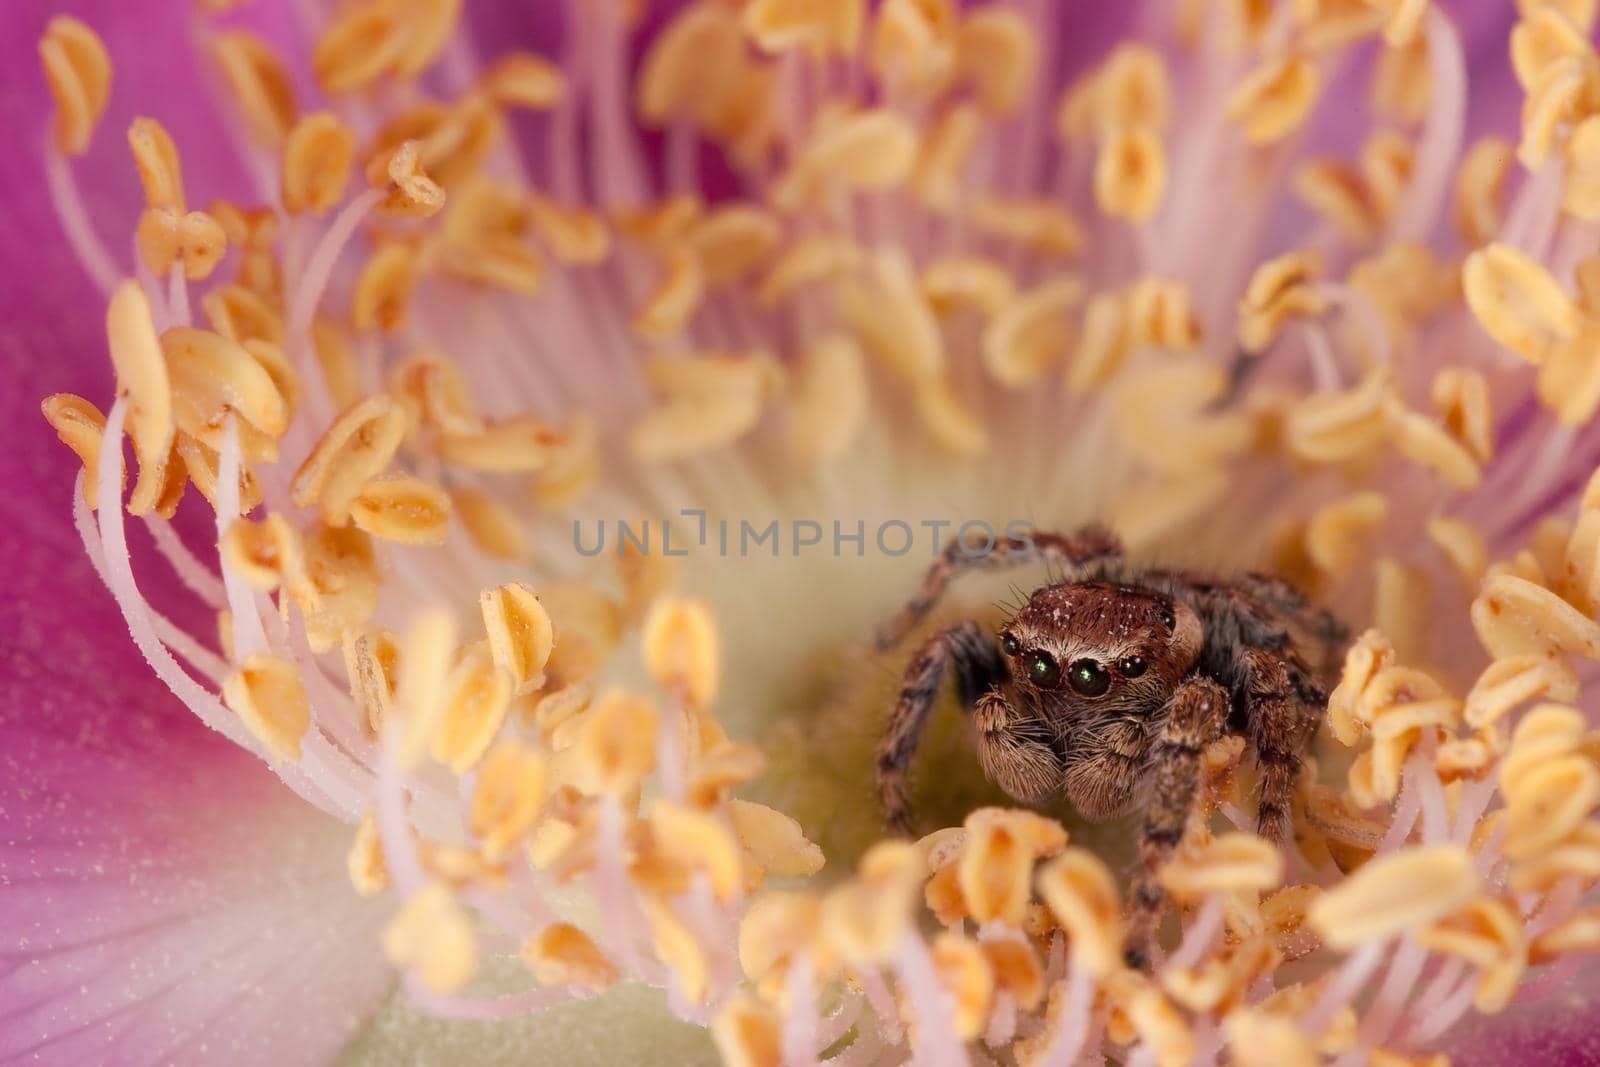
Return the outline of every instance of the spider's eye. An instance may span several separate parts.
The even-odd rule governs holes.
[[[1101,664],[1091,659],[1080,659],[1069,665],[1067,675],[1069,683],[1075,691],[1084,696],[1094,697],[1104,694],[1110,686],[1110,675]]]
[[[1014,656],[1020,651],[1020,645],[1016,638],[1008,632],[1001,635],[1000,644],[1002,649],[1008,656]]]
[[[1044,689],[1051,689],[1057,687],[1062,679],[1059,665],[1049,653],[1041,650],[1036,650],[1028,653],[1025,664],[1028,677],[1033,684]]]
[[[1161,621],[1164,627],[1170,632],[1175,628],[1175,616],[1172,609],[1163,607],[1161,614]]]
[[[1117,669],[1124,677],[1135,678],[1143,674],[1147,668],[1147,664],[1143,657],[1136,655],[1131,655],[1120,658],[1117,663]]]

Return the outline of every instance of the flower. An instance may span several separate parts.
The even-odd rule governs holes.
[[[703,0],[662,12],[574,0],[530,29],[444,0],[369,0],[322,11],[161,13],[129,41],[63,15],[34,28],[55,117],[33,112],[42,171],[9,179],[23,206],[47,201],[98,296],[29,284],[49,314],[13,313],[22,387],[55,380],[39,353],[60,349],[74,389],[45,399],[44,417],[83,464],[71,505],[83,555],[65,552],[67,482],[30,437],[16,457],[18,578],[0,874],[24,892],[5,918],[20,963],[1,984],[12,1056],[196,1059],[225,1034],[231,1061],[329,1058],[400,975],[399,1003],[445,1019],[546,1019],[589,997],[594,1026],[615,1027],[629,979],[654,987],[732,1063],[966,1061],[975,1041],[1025,1062],[1422,1062],[1442,1048],[1471,1063],[1540,1035],[1579,1055],[1589,995],[1572,976],[1596,942],[1600,773],[1578,692],[1600,650],[1596,564],[1595,162],[1600,105],[1589,5],[1528,3],[1490,17],[1420,0],[1153,8],[1134,26],[1067,6]],[[919,802],[948,827],[914,843],[876,839],[867,756],[896,660],[867,653],[862,636],[906,600],[930,537],[1100,518],[1141,555],[1277,570],[1356,624],[1287,851],[1251,834],[1252,769],[1234,738],[1206,749],[1205,804],[1161,878],[1182,926],[1149,972],[1124,968],[1117,834],[1018,809],[985,786],[956,736],[931,739]],[[89,569],[105,583],[151,673],[219,739],[173,719],[100,614],[67,618],[63,590],[93,606]],[[147,108],[187,34],[209,75],[205,92]],[[114,390],[85,360],[102,307]],[[110,191],[112,170],[139,178],[138,203]],[[21,231],[48,267],[62,239]],[[381,1025],[351,1055],[391,1057]]]

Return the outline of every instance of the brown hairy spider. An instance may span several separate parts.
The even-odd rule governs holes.
[[[911,828],[903,778],[947,668],[953,668],[963,708],[974,714],[979,760],[990,779],[1019,801],[1033,804],[1063,793],[1086,818],[1100,820],[1124,814],[1143,799],[1145,815],[1130,907],[1127,954],[1130,965],[1144,967],[1163,901],[1156,875],[1179,841],[1198,793],[1202,751],[1225,733],[1244,736],[1260,767],[1259,833],[1281,843],[1290,831],[1289,807],[1303,758],[1326,709],[1322,680],[1334,668],[1348,632],[1280,577],[1252,572],[1221,581],[1182,571],[1140,569],[1126,562],[1115,536],[1093,525],[1067,536],[1050,533],[951,543],[930,568],[917,595],[877,634],[879,650],[888,651],[926,617],[950,580],[960,573],[1043,561],[1060,574],[1056,582],[1040,587],[993,637],[971,621],[960,622],[930,637],[907,666],[902,690],[876,754],[877,783],[887,820],[903,833]]]

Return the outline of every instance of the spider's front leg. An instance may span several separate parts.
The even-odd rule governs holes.
[[[1080,573],[1094,565],[1112,562],[1121,558],[1122,548],[1115,536],[1103,527],[1090,525],[1066,535],[1034,530],[1025,537],[1000,536],[979,544],[976,539],[956,539],[947,544],[925,575],[918,593],[876,634],[876,645],[881,652],[891,649],[925,618],[952,579],[967,570],[990,570],[1040,561],[1059,567],[1064,575]]]
[[[1291,804],[1304,756],[1314,735],[1325,702],[1312,706],[1300,701],[1291,662],[1266,649],[1249,649],[1243,655],[1248,696],[1247,727],[1261,776],[1261,793],[1258,805],[1258,834],[1279,845],[1292,840]]]
[[[979,725],[983,731],[983,709],[996,697],[1009,676],[1004,660],[993,638],[976,623],[967,620],[930,637],[910,660],[905,672],[902,689],[876,752],[876,779],[885,818],[898,832],[911,833],[911,816],[903,782],[919,738],[935,702],[946,670],[954,669],[962,709],[980,708]]]
[[[1159,873],[1181,839],[1200,787],[1202,754],[1206,746],[1222,735],[1228,715],[1229,698],[1222,686],[1209,678],[1193,677],[1181,684],[1163,709],[1160,730],[1151,747],[1149,766],[1154,787],[1140,838],[1140,860],[1134,875],[1124,958],[1130,967],[1142,970],[1149,962],[1149,951],[1162,911],[1164,896],[1158,880]]]

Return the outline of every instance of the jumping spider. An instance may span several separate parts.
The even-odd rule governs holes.
[[[1060,575],[1055,582],[1038,588],[993,637],[973,621],[960,622],[930,637],[910,660],[898,700],[876,754],[877,785],[887,819],[904,833],[912,823],[904,788],[904,775],[947,668],[953,668],[962,705],[974,715],[979,759],[988,777],[1018,801],[1033,804],[1063,793],[1083,816],[1097,821],[1123,814],[1143,801],[1145,815],[1130,907],[1127,950],[1129,965],[1144,966],[1163,902],[1156,874],[1180,840],[1199,787],[1201,754],[1209,743],[1228,733],[1244,736],[1260,768],[1259,833],[1281,844],[1290,834],[1290,805],[1301,763],[1327,706],[1323,682],[1347,640],[1346,628],[1281,578],[1258,572],[1217,580],[1182,571],[1142,569],[1125,562],[1119,542],[1107,530],[1092,525],[1067,536],[1043,532],[997,539],[992,546],[953,541],[929,569],[918,594],[877,634],[880,651],[892,648],[928,614],[951,579],[962,572],[1044,561]]]

